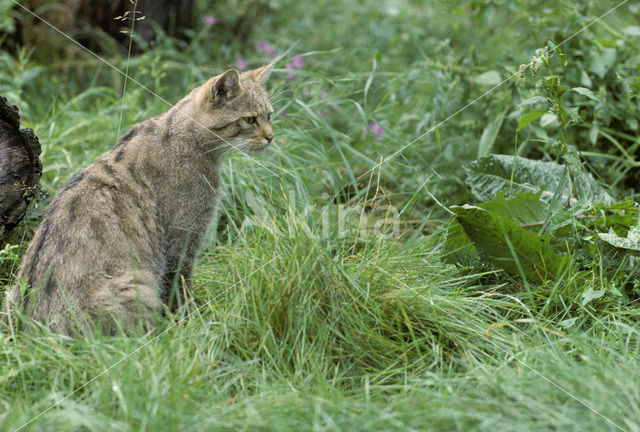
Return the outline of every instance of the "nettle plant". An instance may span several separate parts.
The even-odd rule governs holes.
[[[578,275],[581,280],[601,281],[597,290],[587,283],[582,298],[583,305],[606,294],[625,298],[638,295],[636,280],[640,279],[640,227],[638,223],[638,205],[629,199],[619,200],[612,189],[605,188],[590,172],[584,156],[576,144],[580,136],[574,129],[583,126],[579,105],[570,104],[568,94],[575,94],[592,101],[599,100],[593,91],[585,87],[568,88],[562,84],[562,74],[552,74],[556,62],[564,70],[567,65],[567,57],[551,43],[546,50],[539,50],[529,65],[520,68],[520,77],[536,79],[535,95],[520,102],[511,116],[518,115],[519,119],[515,134],[515,155],[487,154],[465,167],[466,181],[478,203],[451,207],[453,215],[447,229],[444,260],[458,265],[501,269],[511,278],[520,279],[525,285],[538,284]],[[540,144],[548,161],[530,159],[518,156],[518,136],[526,127],[549,126],[534,141]],[[480,148],[491,148],[498,132],[504,115],[488,125],[481,139]]]

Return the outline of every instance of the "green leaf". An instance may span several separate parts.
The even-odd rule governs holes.
[[[595,74],[600,78],[604,78],[606,74],[613,66],[616,60],[616,56],[617,52],[615,48],[599,48],[601,49],[593,52],[589,64],[589,70]]]
[[[514,219],[508,216],[476,206],[464,205],[450,208],[455,212],[455,217],[477,249],[482,258],[514,276],[522,276],[532,280],[539,280],[539,278],[554,278],[559,276],[568,261],[568,257],[555,253],[547,239],[538,237],[535,233],[526,230],[518,225]]]
[[[559,126],[561,124],[558,120],[558,116],[555,114],[547,112],[547,113],[543,114],[541,118],[539,123],[541,127],[546,129],[551,127],[555,128]]]
[[[550,226],[545,232],[553,233],[559,228],[563,227],[566,218],[556,217],[551,212],[552,206],[548,203],[540,200],[540,196],[529,193],[520,193],[516,197],[505,198],[505,193],[501,193],[490,201],[482,203],[478,207],[514,221],[519,227],[537,233],[548,221]],[[482,263],[479,258],[477,249],[455,216],[450,222],[446,234],[445,248],[446,252],[443,256],[444,262],[466,265],[478,265]],[[551,236],[545,236],[544,241],[551,240]],[[561,249],[564,250],[564,243]]]
[[[536,84],[536,88],[543,92],[550,101],[554,103],[559,104],[562,96],[566,90],[566,87],[560,84],[560,80],[558,76],[552,76],[539,80]]]
[[[572,196],[571,183],[568,171],[564,166],[551,162],[544,162],[506,155],[491,154],[464,167],[467,176],[466,182],[471,188],[473,194],[479,201],[487,201],[497,196],[499,192],[508,190],[510,195],[520,192],[540,193],[543,200],[550,200],[557,196],[566,202],[576,200]],[[610,204],[614,202],[613,197],[589,174],[581,170],[576,170],[572,173],[578,199],[583,199],[591,203],[597,203]]]
[[[546,109],[539,109],[530,112],[523,116],[520,120],[517,127],[517,132],[518,132],[528,125],[528,124],[544,115],[547,111]]]
[[[547,99],[541,96],[534,96],[532,97],[524,100],[517,106],[519,107],[523,107],[528,105],[532,105],[538,103],[547,102]]]
[[[617,235],[611,228],[608,233],[598,233],[599,238],[609,244],[615,247],[632,251],[640,252],[640,227],[634,224],[629,230],[625,238]]]
[[[478,150],[478,158],[485,156],[490,153],[499,131],[502,125],[506,112],[504,109],[493,121],[490,122],[484,130],[480,139]]]
[[[563,320],[558,323],[558,325],[566,329],[568,329],[574,326],[578,320],[578,317],[573,317],[575,318],[571,318]]]
[[[504,191],[489,201],[480,204],[479,207],[496,213],[502,216],[510,218],[520,225],[532,227],[537,226],[541,226],[548,215],[550,206],[547,202],[541,201],[539,194],[535,194],[523,192],[507,199]]]
[[[562,49],[558,46],[555,46],[555,51],[558,55],[562,61],[564,66],[568,66],[568,62],[565,54]]]
[[[605,290],[599,290],[595,291],[591,286],[583,293],[581,305],[584,307],[585,306],[590,302],[595,299],[601,298],[605,293]]]
[[[576,148],[572,145],[568,145],[566,148],[566,152],[562,156],[566,163],[571,167],[577,170],[582,170],[582,164],[579,153]]]
[[[628,198],[626,200],[607,205],[597,205],[587,211],[584,215],[591,216],[586,219],[585,225],[594,229],[603,230],[611,227],[619,233],[625,233],[638,222],[639,209],[637,204]]]
[[[570,90],[574,91],[591,99],[599,102],[599,100],[591,90],[587,88],[583,87],[575,87]]]
[[[476,77],[475,82],[478,84],[493,86],[497,85],[501,83],[502,79],[500,75],[497,71],[488,71],[477,76]]]
[[[572,107],[566,109],[566,113],[570,116],[571,120],[576,123],[581,123],[582,119],[579,114],[579,107]]]
[[[456,264],[468,266],[482,264],[479,260],[477,249],[466,234],[462,226],[454,216],[450,221],[446,231],[445,246],[445,252],[442,256],[443,261],[452,264]]]

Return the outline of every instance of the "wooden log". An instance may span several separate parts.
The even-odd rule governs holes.
[[[18,108],[8,104],[4,97],[0,97],[0,246],[1,248],[7,233],[21,221],[25,214],[28,205],[34,197],[42,171],[42,166],[39,157],[41,149],[38,139],[30,128],[20,129]]]

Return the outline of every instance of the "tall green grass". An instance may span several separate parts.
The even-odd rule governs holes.
[[[233,153],[224,161],[222,215],[197,266],[195,285],[196,311],[167,318],[158,329],[143,337],[68,339],[38,328],[0,337],[0,430],[34,430],[136,430],[331,431],[361,430],[640,431],[638,303],[632,296],[583,302],[586,288],[602,289],[609,281],[581,273],[567,274],[561,281],[523,284],[492,269],[457,268],[443,263],[443,229],[449,216],[446,206],[470,201],[459,165],[476,157],[478,141],[486,124],[510,104],[516,84],[506,85],[425,136],[425,132],[491,87],[478,77],[491,70],[505,76],[529,59],[535,49],[568,30],[566,17],[577,9],[594,17],[616,3],[571,6],[542,1],[452,2],[329,2],[323,5],[285,0],[274,3],[275,9],[256,25],[251,41],[216,43],[216,27],[196,29],[194,43],[165,39],[155,48],[130,59],[130,75],[172,103],[188,90],[243,57],[256,67],[270,60],[253,46],[260,41],[270,42],[279,54],[270,87],[274,102],[277,145],[257,160]],[[0,77],[0,91],[22,107],[23,122],[35,130],[43,145],[43,188],[53,193],[74,173],[115,145],[121,106],[123,128],[161,112],[168,106],[130,82],[122,98],[122,76],[90,57],[64,74],[59,64],[31,60],[26,51],[24,59],[2,55],[3,68],[15,75]],[[20,248],[0,255],[12,276],[38,216],[38,208],[16,231],[13,243]],[[606,19],[610,26],[632,25],[639,11],[629,7]],[[495,145],[512,150],[516,119],[510,119]],[[288,80],[285,63],[302,53],[306,65]],[[390,219],[384,205],[397,209],[397,232],[391,223],[378,233],[372,228]],[[606,38],[608,30],[595,24],[583,37],[594,41]],[[401,154],[377,167],[380,162],[415,139]],[[384,136],[368,129],[372,122],[384,129]],[[367,214],[367,227],[361,225],[359,208]],[[128,59],[112,57],[121,69]]]

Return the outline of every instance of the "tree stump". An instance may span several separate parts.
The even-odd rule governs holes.
[[[42,171],[42,167],[39,157],[41,150],[40,143],[30,128],[20,129],[18,108],[8,104],[6,98],[0,96],[0,247],[2,246],[7,233],[22,220],[26,212],[27,207],[35,195]]]

